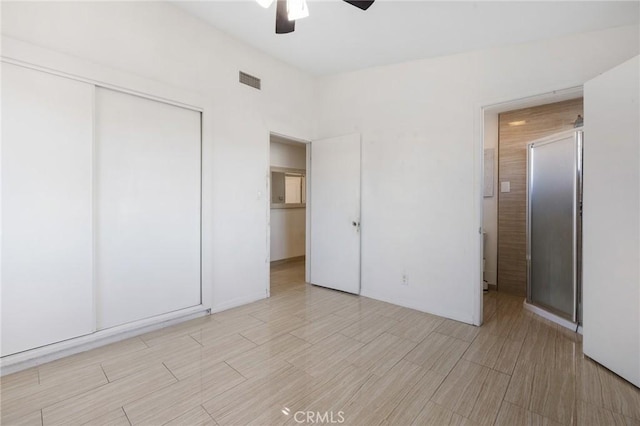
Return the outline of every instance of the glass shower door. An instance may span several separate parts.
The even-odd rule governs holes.
[[[579,281],[580,209],[582,131],[569,131],[534,142],[528,145],[527,238],[528,283],[527,292],[529,302],[574,322],[578,320],[577,298]]]

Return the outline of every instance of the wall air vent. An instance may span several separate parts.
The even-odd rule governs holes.
[[[249,74],[248,74],[241,71],[239,73],[239,82],[259,90],[261,89],[261,80],[258,78]]]

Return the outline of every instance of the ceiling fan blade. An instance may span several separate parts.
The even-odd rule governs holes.
[[[281,34],[290,33],[295,30],[295,21],[291,21],[288,19],[287,4],[287,0],[277,0],[276,17],[276,34]]]
[[[362,10],[367,10],[374,2],[374,0],[343,0],[346,2]]]

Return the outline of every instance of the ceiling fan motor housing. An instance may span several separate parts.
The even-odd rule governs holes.
[[[293,32],[295,29],[295,20],[289,20],[288,15],[287,0],[277,0],[276,15],[276,34],[284,34]],[[373,4],[375,0],[342,0],[347,3],[356,7],[362,10],[366,10]]]

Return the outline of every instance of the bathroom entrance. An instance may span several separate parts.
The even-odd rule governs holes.
[[[527,146],[535,140],[582,126],[583,109],[582,88],[577,88],[532,99],[512,102],[485,109],[484,146],[483,240],[483,316],[485,321],[497,312],[500,299],[523,301],[527,294],[528,267],[527,250]]]

